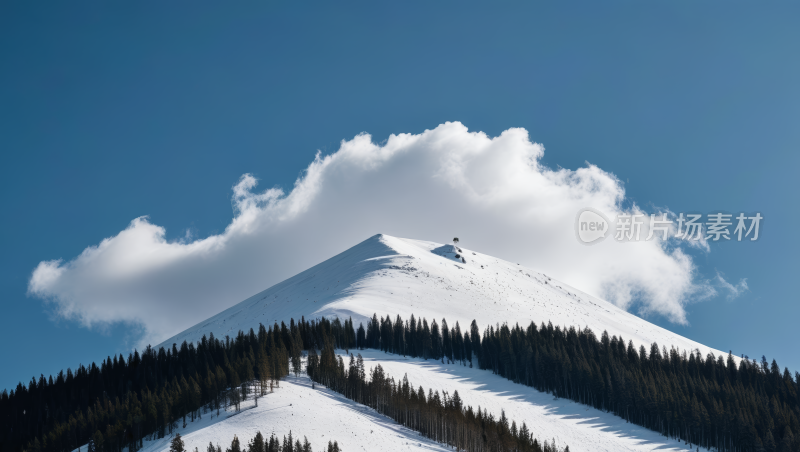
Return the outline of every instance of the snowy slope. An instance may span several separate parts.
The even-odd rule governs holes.
[[[405,374],[414,386],[452,393],[457,390],[466,405],[487,410],[497,416],[504,409],[509,419],[520,424],[524,421],[539,440],[555,440],[558,445],[569,445],[571,451],[670,451],[685,450],[687,446],[651,431],[626,422],[619,417],[563,399],[555,400],[552,396],[512,382],[489,372],[458,365],[445,365],[436,361],[406,358],[373,350],[361,351],[367,370],[379,363],[390,377],[400,380]],[[359,405],[320,385],[313,389],[307,376],[301,374],[298,378],[290,376],[272,393],[259,399],[257,408],[251,399],[243,403],[241,412],[223,411],[218,418],[214,412],[205,414],[203,418],[176,430],[182,437],[187,450],[205,451],[209,442],[227,448],[235,434],[244,445],[260,430],[266,437],[273,433],[280,438],[289,434],[306,436],[316,451],[322,450],[329,440],[336,440],[344,451],[438,451],[451,450],[425,438],[366,407]],[[143,452],[165,452],[169,450],[169,437],[144,442]]]
[[[304,316],[309,319],[320,317],[352,317],[356,325],[373,315],[409,318],[411,314],[439,321],[445,317],[451,327],[459,321],[463,332],[475,318],[482,331],[488,324],[517,323],[524,327],[531,321],[538,323],[551,321],[555,325],[589,327],[598,335],[604,330],[640,345],[649,346],[653,342],[684,350],[699,349],[703,354],[720,352],[654,325],[605,301],[591,296],[525,267],[461,247],[460,254],[453,246],[381,235],[376,235],[336,256],[274,286],[165,341],[161,346],[188,341],[199,341],[203,334],[213,332],[216,337],[233,336],[240,330],[257,329],[260,322],[266,325]],[[458,253],[466,262],[454,256]]]
[[[604,451],[613,452],[657,450],[661,451],[686,450],[686,446],[679,441],[671,440],[653,431],[628,423],[620,417],[565,399],[556,399],[551,395],[512,382],[488,371],[470,368],[457,364],[443,364],[438,361],[407,358],[374,350],[362,350],[365,368],[369,369],[380,364],[388,375],[400,381],[405,375],[415,388],[421,386],[426,389],[446,390],[452,395],[454,391],[458,391],[465,404],[475,408],[480,407],[497,416],[504,409],[509,419],[518,423],[525,422],[535,437],[542,440],[555,438],[557,445],[569,445],[571,451]]]
[[[236,435],[244,447],[259,431],[268,438],[273,432],[280,439],[292,432],[294,438],[306,436],[315,451],[323,451],[329,440],[336,440],[343,451],[349,452],[378,450],[388,452],[411,451],[444,451],[448,449],[409,430],[378,414],[373,410],[355,403],[323,387],[311,388],[311,382],[305,374],[298,377],[290,376],[272,393],[259,399],[257,408],[251,399],[243,403],[240,411],[221,411],[218,418],[215,412],[205,414],[202,419],[189,423],[185,429],[180,427],[175,431],[180,434],[187,450],[205,452],[209,443],[218,444],[225,450]],[[163,452],[169,450],[170,436],[145,442],[140,452]]]

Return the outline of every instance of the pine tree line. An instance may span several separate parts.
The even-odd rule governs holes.
[[[352,322],[326,319],[307,322],[303,319],[296,324],[292,319],[289,326],[283,323],[267,328],[260,326],[259,331],[239,332],[234,340],[226,336],[222,341],[211,334],[195,344],[185,342],[179,347],[154,349],[148,346],[141,354],[136,350],[128,356],[110,357],[100,363],[60,372],[57,376],[33,378],[28,385],[20,384],[13,390],[0,392],[0,452],[69,452],[92,440],[97,452],[120,452],[127,447],[129,452],[136,452],[146,437],[161,437],[172,432],[179,422],[186,423],[210,409],[218,411],[221,406],[231,406],[238,410],[240,402],[251,394],[256,397],[268,390],[291,371],[299,372],[301,354],[304,349],[322,344],[322,338],[334,338],[337,348],[353,347],[355,342]]]
[[[230,446],[224,452],[313,452],[313,448],[305,436],[302,444],[298,437],[296,440],[290,430],[288,438],[284,435],[282,441],[273,433],[267,440],[259,430],[254,438],[243,448],[237,436],[235,434]],[[177,433],[170,442],[170,452],[190,452],[185,449],[185,445],[180,435]],[[334,441],[329,441],[327,449],[328,452],[342,452],[339,447],[338,442]],[[222,448],[218,443],[215,447],[210,441],[205,452],[222,452]],[[199,452],[198,448],[195,448],[194,452]]]
[[[475,320],[463,334],[457,321],[453,328],[413,317],[408,320],[374,317],[356,330],[351,320],[299,321],[240,334],[234,339],[203,338],[200,342],[156,351],[149,347],[143,352],[113,358],[53,377],[34,379],[26,386],[20,383],[15,390],[0,392],[0,452],[67,452],[97,436],[100,452],[120,452],[124,446],[135,452],[145,435],[163,435],[175,427],[179,419],[199,415],[199,408],[229,403],[238,406],[237,398],[246,397],[249,385],[231,390],[257,378],[261,389],[292,371],[299,373],[301,350],[323,349],[327,342],[340,349],[373,348],[393,353],[478,366],[519,383],[607,411],[672,438],[724,451],[800,451],[800,374],[781,371],[775,361],[724,358],[651,345],[650,351],[604,332],[599,341],[591,330],[532,323],[526,328],[505,325],[485,328],[482,336]]]
[[[791,374],[786,367],[782,373],[776,361],[742,359],[738,365],[730,353],[726,358],[709,354],[705,358],[697,351],[681,351],[652,344],[650,350],[604,332],[599,340],[591,330],[532,323],[526,328],[504,324],[486,328],[482,336],[475,320],[462,335],[458,322],[450,331],[444,318],[440,328],[436,321],[418,320],[412,315],[409,321],[374,316],[365,328],[361,325],[356,333],[358,347],[379,349],[391,353],[472,365],[475,359],[479,367],[514,381],[618,415],[628,421],[685,442],[723,451],[756,451],[779,452],[800,451],[800,373]]]
[[[542,444],[533,436],[524,422],[519,429],[514,420],[510,423],[503,410],[499,418],[478,407],[476,411],[470,406],[465,406],[457,391],[450,395],[445,390],[441,393],[429,389],[427,395],[421,385],[416,391],[405,375],[400,383],[385,374],[380,364],[372,369],[368,379],[361,354],[356,359],[351,353],[349,365],[345,367],[342,357],[336,355],[332,341],[326,343],[319,356],[312,348],[308,354],[307,373],[312,380],[318,382],[356,402],[365,405],[432,440],[454,447],[457,451],[476,452],[490,451],[505,452],[562,452],[554,443],[546,441]],[[569,446],[562,451],[569,452]]]

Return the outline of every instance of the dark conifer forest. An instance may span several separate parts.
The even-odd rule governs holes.
[[[127,447],[130,452],[138,450],[145,438],[162,437],[170,433],[180,424],[192,421],[197,416],[218,416],[220,408],[228,405],[237,407],[244,397],[259,397],[289,373],[290,354],[299,355],[301,329],[292,322],[290,327],[275,325],[266,330],[262,325],[258,332],[239,333],[235,339],[208,337],[195,344],[185,342],[170,349],[148,347],[141,354],[137,351],[128,356],[110,357],[100,363],[61,372],[55,377],[32,379],[27,386],[21,383],[12,391],[0,393],[0,451],[19,452],[25,450],[33,452],[70,451],[91,441],[96,452],[120,452]],[[329,321],[304,323],[303,334],[329,334],[316,330],[330,328]]]
[[[305,436],[302,443],[299,438],[294,438],[290,430],[288,437],[284,436],[282,441],[273,433],[269,438],[265,438],[259,430],[254,438],[244,447],[236,435],[233,439],[229,448],[225,448],[225,452],[313,452],[312,446]],[[178,445],[170,448],[170,452],[190,452],[184,450],[180,435],[176,434],[172,441],[173,446],[178,441]],[[321,452],[342,452],[337,441],[328,441],[327,449],[323,448]],[[222,446],[209,443],[206,452],[222,452]]]
[[[361,355],[356,359],[351,353],[349,365],[345,366],[341,356],[337,356],[331,343],[326,343],[319,357],[313,349],[309,351],[307,370],[309,377],[354,401],[372,408],[402,425],[420,432],[423,436],[461,451],[472,452],[488,451],[519,452],[569,452],[569,448],[560,449],[546,441],[540,444],[539,440],[533,436],[524,421],[519,429],[515,421],[510,422],[503,411],[498,418],[479,407],[475,410],[465,404],[456,390],[451,396],[444,390],[440,396],[439,391],[429,390],[427,394],[421,386],[415,389],[406,377],[397,382],[385,373],[379,364],[367,374]]]
[[[532,323],[525,328],[505,324],[487,327],[481,335],[477,322],[473,321],[468,331],[461,331],[459,324],[449,329],[444,319],[440,327],[435,321],[418,320],[412,315],[409,320],[373,317],[366,329],[360,327],[357,333],[357,345],[403,355],[475,365],[516,382],[615,414],[633,423],[689,443],[723,451],[800,451],[800,374],[791,375],[788,369],[781,371],[776,361],[741,359],[739,365],[731,355],[723,357],[669,349],[654,343],[648,349],[603,332],[599,340],[590,329],[564,328]]]
[[[648,349],[603,332],[598,340],[592,330],[532,323],[526,327],[503,325],[489,326],[481,332],[475,320],[467,330],[425,319],[374,318],[356,329],[351,320],[304,320],[239,333],[235,338],[204,337],[200,342],[121,355],[46,378],[41,376],[0,394],[0,452],[68,452],[91,441],[95,452],[136,452],[146,439],[164,436],[198,416],[216,416],[221,407],[238,407],[242,399],[262,396],[290,372],[299,373],[302,351],[308,350],[311,376],[352,398],[351,387],[369,387],[365,374],[364,383],[344,383],[338,379],[352,373],[340,363],[323,362],[333,349],[372,348],[413,357],[450,361],[484,369],[519,383],[616,414],[633,423],[689,443],[724,451],[800,451],[800,374],[779,369],[778,363],[701,354],[652,344]],[[403,404],[422,403],[418,390],[409,387],[408,398],[387,397],[388,389],[374,384],[380,399],[364,399],[390,416]],[[395,419],[450,443],[451,437],[416,420],[402,417]],[[455,394],[439,397],[441,409],[454,413]],[[474,433],[465,421],[459,441]],[[405,395],[404,382],[396,384],[393,390]],[[475,411],[472,415],[486,421],[487,414]]]

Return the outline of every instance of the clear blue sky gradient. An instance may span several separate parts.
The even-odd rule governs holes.
[[[38,376],[129,351],[137,331],[123,324],[99,332],[53,317],[47,305],[25,295],[28,278],[39,261],[77,256],[83,249],[119,232],[135,217],[148,215],[174,238],[191,226],[198,237],[221,232],[231,219],[230,188],[243,173],[254,173],[264,185],[289,188],[317,151],[335,152],[339,142],[365,130],[381,141],[391,133],[420,131],[454,119],[493,136],[510,127],[524,127],[547,148],[544,164],[574,169],[588,161],[624,180],[628,196],[646,209],[665,206],[676,212],[761,212],[764,217],[760,241],[713,244],[711,254],[694,254],[703,279],[721,271],[730,282],[746,278],[751,291],[732,301],[722,296],[689,306],[689,327],[676,326],[657,316],[648,320],[715,348],[778,359],[779,364],[800,371],[798,347],[798,258],[800,133],[800,3],[695,1],[647,2],[486,2],[481,6],[460,2],[275,3],[271,2],[5,2],[0,3],[0,250],[0,292],[1,390]]]

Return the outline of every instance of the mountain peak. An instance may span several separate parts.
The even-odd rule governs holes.
[[[590,328],[598,335],[603,331],[648,347],[653,342],[686,350],[720,353],[648,322],[613,305],[528,268],[456,245],[394,237],[386,234],[376,234],[343,252],[255,295],[165,341],[161,347],[188,341],[199,341],[202,336],[213,332],[216,337],[232,336],[243,330],[292,319],[327,317],[352,318],[355,324],[366,323],[373,315],[409,318],[413,315],[439,321],[444,317],[452,326],[459,322],[464,330],[474,319],[480,327],[505,323],[527,326],[530,322],[547,323],[565,327]]]

